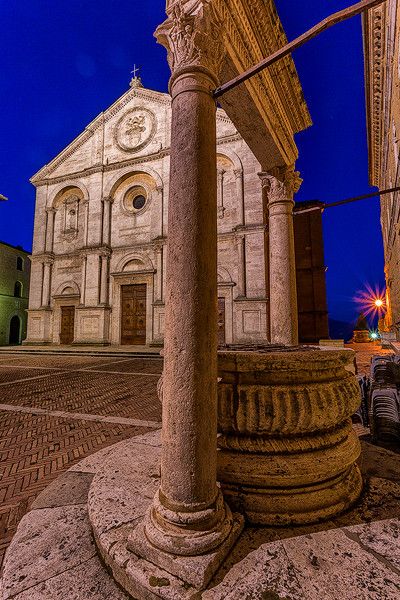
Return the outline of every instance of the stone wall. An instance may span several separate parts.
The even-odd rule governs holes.
[[[19,318],[19,332],[16,330],[16,338],[14,343],[20,343],[26,337],[27,317],[26,310],[28,306],[30,270],[30,260],[27,253],[21,248],[17,248],[4,243],[0,242],[0,345],[8,345],[10,341],[10,330],[11,320],[14,316]],[[16,281],[21,284],[20,291],[15,289]],[[16,263],[19,258],[19,264]]]

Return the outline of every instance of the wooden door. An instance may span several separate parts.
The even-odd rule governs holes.
[[[225,298],[218,298],[218,345],[225,345]]]
[[[64,345],[68,345],[72,343],[74,339],[74,326],[75,306],[61,306],[61,322],[60,339],[60,343]]]
[[[137,284],[135,285],[128,285],[122,286],[122,291],[121,295],[122,299],[121,314],[121,345],[144,345],[146,341],[146,284]]]

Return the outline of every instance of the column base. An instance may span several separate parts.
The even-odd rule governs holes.
[[[242,531],[244,524],[244,520],[242,516],[238,514],[233,514],[232,517],[230,532],[222,544],[215,549],[205,554],[193,556],[180,556],[163,551],[153,546],[147,539],[145,529],[145,520],[141,521],[132,534],[128,538],[127,549],[159,568],[176,577],[183,582],[199,591],[204,590],[216,572],[223,562]]]

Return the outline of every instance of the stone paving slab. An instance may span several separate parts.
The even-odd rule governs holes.
[[[388,486],[400,499],[400,462],[392,479],[394,455],[387,453],[389,469],[382,468],[381,478],[370,478],[378,494],[371,500],[366,493],[359,507],[326,524],[290,529],[247,528],[207,590],[199,595],[167,573],[136,557],[125,549],[125,540],[140,521],[140,516],[148,505],[158,480],[159,432],[152,432],[116,444],[84,460],[52,485],[38,500],[34,510],[25,517],[7,555],[3,586],[3,600],[57,600],[62,597],[80,600],[104,600],[124,600],[128,598],[115,585],[108,573],[91,553],[93,549],[92,533],[85,518],[88,484],[93,479],[89,493],[90,512],[103,547],[138,580],[133,597],[142,600],[170,599],[245,600],[396,600],[400,597],[400,556],[398,506],[386,501]],[[71,515],[76,515],[78,536],[75,541],[63,533]],[[353,525],[368,508],[373,516],[373,521]],[[363,443],[367,458],[373,454],[374,449]],[[37,568],[49,559],[49,571]],[[369,478],[367,460],[364,460],[364,473]],[[384,460],[386,451],[377,448],[380,457]],[[85,569],[90,577],[90,589],[84,575]],[[60,548],[60,537],[65,538],[65,547]],[[13,571],[25,576],[20,582]],[[68,558],[63,559],[64,548],[68,550]],[[371,509],[370,502],[381,504]],[[86,541],[78,532],[86,532]],[[22,567],[25,560],[30,568]]]

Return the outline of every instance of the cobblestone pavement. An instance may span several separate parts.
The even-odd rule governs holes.
[[[21,356],[2,354],[0,358],[0,568],[6,550],[20,520],[38,494],[57,476],[85,457],[116,442],[158,427],[161,419],[161,407],[156,394],[156,388],[163,361],[159,358],[145,358],[35,355]]]

